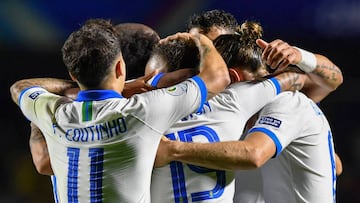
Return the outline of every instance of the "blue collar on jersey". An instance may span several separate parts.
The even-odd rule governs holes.
[[[96,101],[103,100],[111,98],[124,98],[122,95],[113,90],[83,90],[85,91],[80,91],[77,96],[77,99],[74,101]]]

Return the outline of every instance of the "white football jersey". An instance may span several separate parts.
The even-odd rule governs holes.
[[[261,109],[265,104],[273,99],[280,91],[278,83],[276,79],[270,79],[259,83],[247,82],[233,84],[224,91],[208,101],[199,112],[190,115],[173,125],[170,129],[166,131],[166,136],[172,140],[177,140],[185,142],[214,142],[234,140],[238,140],[242,133],[245,124],[249,117]],[[168,165],[161,168],[154,169],[152,177],[151,188],[151,196],[152,202],[159,203],[184,202],[232,202],[234,193],[234,173],[229,171],[214,170],[189,164],[184,164],[180,162],[172,162]]]
[[[326,118],[323,113],[313,101],[300,92],[283,92],[261,110],[259,117],[255,125],[249,132],[261,131],[269,136],[274,142],[276,146],[276,153],[275,157],[268,161],[261,169],[263,184],[262,188],[265,202],[269,203],[308,202],[319,202],[326,203],[335,202],[336,184],[335,164],[333,140],[330,127]]]
[[[195,76],[194,78],[169,88],[152,91],[142,94],[138,94],[128,99],[124,98],[113,90],[97,90],[81,91],[75,101],[50,93],[39,87],[34,87],[23,91],[20,100],[20,106],[25,116],[39,127],[43,133],[47,142],[52,169],[55,175],[53,179],[55,198],[58,202],[119,202],[129,203],[150,202],[150,180],[157,148],[161,137],[165,131],[178,120],[200,108],[207,96],[205,86],[199,77]]]

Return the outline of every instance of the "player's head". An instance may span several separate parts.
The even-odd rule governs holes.
[[[191,16],[188,22],[187,28],[190,33],[194,32],[198,32],[203,34],[207,36],[209,39],[213,40],[217,37],[222,34],[234,34],[237,28],[238,24],[238,23],[235,17],[231,14],[222,10],[219,10],[215,9],[217,10],[212,10],[203,12],[199,14],[195,14]]]
[[[162,43],[158,43],[154,48],[151,55],[145,70],[145,75],[155,70],[159,72],[172,72],[181,69],[193,69],[193,73],[197,73],[198,71],[200,59],[199,61],[199,51],[195,44],[189,43],[185,41],[177,39],[178,40],[166,41]]]
[[[102,87],[105,81],[111,78],[110,76],[114,73],[114,68],[120,65],[122,69],[125,69],[125,65],[122,59],[119,41],[113,26],[109,21],[102,19],[90,19],[79,29],[71,34],[65,42],[62,48],[63,60],[72,78],[79,82],[82,87],[89,89],[96,89]],[[125,70],[122,70],[123,71],[125,76]]]
[[[262,38],[263,30],[259,23],[246,21],[241,26],[238,30],[236,34],[229,34],[220,36],[214,40],[214,44],[217,49],[222,56],[227,65],[229,69],[232,82],[243,80],[251,80],[262,77],[268,74],[266,67],[261,58],[262,50],[256,43],[256,39]]]
[[[156,43],[160,40],[160,38],[156,31],[146,25],[138,23],[122,23],[115,26],[116,31],[120,40],[120,45],[123,57],[126,62],[127,79],[132,79],[137,78],[143,75],[146,64],[150,56],[152,49]]]

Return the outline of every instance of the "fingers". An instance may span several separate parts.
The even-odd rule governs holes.
[[[154,76],[159,73],[159,70],[157,69],[155,70],[154,70],[148,74],[146,75],[141,77],[142,80],[145,81],[146,84],[148,80],[149,80]]]
[[[257,39],[256,42],[256,43],[260,48],[265,49],[268,44],[267,42],[261,39]]]
[[[192,35],[189,33],[184,32],[182,33],[178,32],[180,33],[178,33],[171,35],[170,35],[165,38],[160,40],[159,43],[163,43],[167,41],[171,41],[179,39],[182,39],[188,41],[191,39]]]
[[[268,65],[272,68],[282,70],[286,68],[291,64],[296,64],[295,62],[297,59],[297,53],[295,49],[287,43],[281,40],[277,39],[269,43],[266,43],[266,42],[262,40],[258,40],[257,43],[261,48],[263,48],[262,58],[266,63]]]

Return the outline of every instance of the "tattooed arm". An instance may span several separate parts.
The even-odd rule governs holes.
[[[257,40],[257,44],[263,49],[262,59],[273,69],[277,70],[274,72],[281,72],[288,68],[291,65],[300,67],[300,69],[305,70],[309,78],[306,82],[302,91],[310,98],[317,102],[321,101],[324,98],[331,92],[335,90],[338,86],[342,84],[343,78],[341,71],[337,66],[326,57],[319,54],[314,54],[309,52],[290,45],[282,40],[277,39],[269,43],[262,40]]]
[[[317,64],[315,69],[311,72],[307,74],[310,80],[306,84],[302,90],[308,97],[312,99],[316,102],[320,102],[324,98],[330,93],[335,90],[343,83],[343,76],[341,70],[326,57],[318,54],[314,54],[316,58]]]
[[[31,132],[29,142],[30,149],[33,161],[34,164],[39,174],[46,175],[53,175],[53,173],[50,162],[50,158],[48,152],[47,146],[45,138],[39,128],[33,123],[30,124],[31,128]]]
[[[57,94],[62,95],[64,94],[65,90],[72,88],[78,87],[76,82],[68,80],[59,79],[51,78],[34,78],[30,79],[26,79],[15,82],[10,88],[10,92],[12,97],[12,99],[18,106],[18,100],[21,93],[21,92],[27,88],[34,86],[39,86],[45,89],[50,92]]]
[[[66,94],[69,89],[78,87],[76,83],[72,81],[52,78],[35,78],[31,79],[26,79],[18,81],[13,84],[10,89],[11,95],[14,102],[19,105],[18,100],[21,93],[24,89],[34,86],[39,86],[44,88],[50,92],[61,95]],[[31,132],[29,140],[30,149],[32,156],[34,165],[39,173],[45,175],[52,175],[52,171],[50,163],[50,159],[48,154],[47,145],[44,136],[40,130],[35,124],[31,123]]]
[[[279,81],[281,88],[281,90],[293,91],[302,89],[305,83],[307,78],[305,74],[293,72],[285,72],[278,74],[274,77]]]

